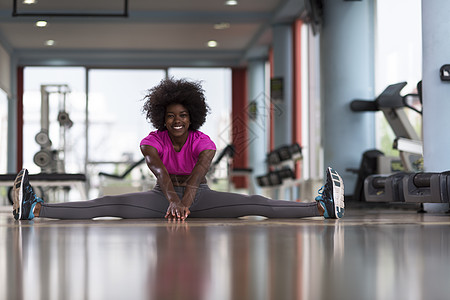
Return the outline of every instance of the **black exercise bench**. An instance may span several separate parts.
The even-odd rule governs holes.
[[[81,200],[87,200],[87,197],[85,185],[87,180],[85,174],[78,174],[56,173],[42,173],[38,174],[28,174],[29,180],[31,185],[36,188],[41,187],[58,187],[63,188],[70,187],[74,187],[78,189],[80,193],[82,198]],[[17,174],[0,174],[0,186],[10,187],[8,190],[8,199],[12,204],[12,193],[13,183],[15,179]]]

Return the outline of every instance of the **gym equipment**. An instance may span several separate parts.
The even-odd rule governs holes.
[[[429,203],[449,203],[450,177],[450,171],[439,173],[422,173],[412,174],[403,179],[403,191],[406,202]]]
[[[286,197],[289,201],[294,201],[298,200],[298,192],[305,193],[305,180],[301,178],[296,180],[295,171],[294,173],[296,162],[302,160],[302,149],[300,145],[296,143],[289,145],[282,145],[270,152],[266,156],[266,160],[268,172],[266,174],[256,177],[256,181],[259,186],[263,188],[265,194],[270,198]]]
[[[65,84],[56,84],[54,85],[41,85],[41,128],[35,137],[35,141],[39,144],[41,148],[34,156],[33,162],[40,167],[43,173],[65,173],[65,162],[66,140],[66,131],[72,127],[73,123],[66,111],[66,103],[67,95],[71,92],[69,86]],[[50,130],[50,110],[49,99],[52,94],[56,94],[59,98],[58,100],[59,112],[57,118],[60,127],[59,134],[59,144],[57,148],[52,148],[52,142],[49,136]]]
[[[30,182],[38,196],[43,197],[48,201],[50,200],[47,197],[45,189],[48,188],[54,189],[55,188],[61,188],[67,191],[72,187],[76,188],[79,192],[82,200],[87,200],[86,187],[86,182],[87,180],[85,174],[67,174],[45,173],[38,174],[30,174],[29,177]],[[11,204],[13,204],[13,189],[12,184],[16,178],[16,174],[0,174],[0,186],[9,187],[8,192],[8,199]],[[68,201],[67,197],[67,193],[64,193],[65,199],[57,199],[60,201]]]
[[[449,203],[450,195],[450,171],[439,173],[426,172],[414,173],[408,173],[402,172],[390,175],[371,175],[366,178],[364,186],[365,189],[366,201],[371,202],[397,202],[420,203]]]
[[[138,161],[133,163],[120,175],[112,174],[103,172],[99,172],[98,176],[103,176],[116,179],[123,179],[129,174],[137,167],[141,164],[145,162],[145,158],[142,158],[142,159]]]
[[[242,176],[247,177],[248,181],[248,194],[254,194],[254,188],[252,182],[251,177],[253,170],[252,168],[238,168],[234,167],[232,161],[235,154],[235,148],[233,144],[228,144],[219,154],[215,161],[211,165],[210,169],[207,174],[207,178],[216,184],[217,180],[215,176],[215,172],[219,165],[222,160],[227,157],[226,167],[228,172],[228,178],[229,176],[227,190],[229,193],[232,189],[232,176]]]
[[[278,186],[282,184],[285,179],[295,179],[295,174],[293,170],[295,161],[302,159],[302,150],[299,144],[295,143],[291,145],[284,145],[279,147],[272,151],[267,154],[266,159],[268,166],[269,171],[266,175],[258,176],[256,179],[259,186],[263,187],[274,186]]]
[[[403,179],[410,174],[404,172],[400,172],[388,176],[384,175],[372,175],[368,176],[365,180],[364,188],[365,200],[368,202],[405,202],[403,191]]]
[[[350,104],[351,110],[355,112],[371,112],[382,111],[395,136],[393,144],[393,148],[399,150],[399,158],[395,157],[386,157],[383,152],[376,150],[368,150],[363,155],[359,169],[356,170],[348,169],[358,174],[354,192],[354,197],[362,201],[367,200],[364,193],[364,184],[365,180],[369,175],[376,174],[390,174],[394,172],[418,172],[423,171],[423,152],[421,140],[411,124],[406,114],[405,107],[421,114],[421,110],[408,103],[412,100],[418,100],[420,107],[422,102],[421,95],[421,82],[417,84],[418,94],[408,94],[403,97],[400,93],[407,83],[405,82],[390,85],[374,100],[353,100]]]
[[[40,191],[40,196],[44,197],[47,201],[52,202],[55,198],[58,201],[69,201],[68,193],[71,187],[75,187],[79,192],[82,199],[87,199],[86,176],[83,174],[67,174],[65,170],[66,135],[68,130],[74,125],[66,110],[66,105],[67,97],[71,92],[68,84],[50,84],[48,85],[41,85],[41,113],[40,120],[41,130],[35,135],[35,140],[40,146],[40,150],[35,154],[33,159],[34,163],[41,168],[41,173],[29,175],[30,181],[36,190]],[[58,134],[58,131],[50,131],[50,96],[55,95],[58,105],[58,113],[55,121],[59,122],[59,138],[57,138],[58,145],[55,148],[50,137],[50,132]],[[16,174],[5,174],[0,176],[0,185],[12,185]],[[12,187],[8,192],[10,202],[12,202],[11,191],[12,193]],[[62,191],[63,195],[58,194]]]
[[[156,183],[156,179],[151,172],[150,174],[147,168],[140,166],[145,164],[145,159],[143,156],[139,161],[111,162],[102,162],[102,164],[110,164],[114,165],[116,170],[121,169],[119,166],[125,165],[126,167],[124,171],[120,174],[101,172],[98,173],[100,181],[99,182],[99,196],[112,195],[144,191],[152,189]],[[131,174],[135,169],[138,172]]]

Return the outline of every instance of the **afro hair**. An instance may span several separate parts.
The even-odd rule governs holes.
[[[200,82],[194,82],[183,79],[176,80],[172,78],[162,80],[158,85],[150,89],[144,98],[145,102],[142,110],[146,115],[147,120],[151,122],[156,129],[162,131],[167,129],[164,127],[166,108],[172,104],[181,104],[188,110],[191,124],[189,130],[197,130],[206,122],[206,116],[209,112],[209,106],[207,105],[203,89]]]

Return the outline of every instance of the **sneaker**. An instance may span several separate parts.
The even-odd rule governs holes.
[[[323,206],[325,210],[324,215],[325,218],[342,218],[344,214],[344,186],[343,181],[339,174],[332,168],[328,167],[327,172],[326,182],[324,186],[319,190],[319,194],[315,200],[319,202]]]
[[[34,208],[37,203],[43,203],[43,200],[34,193],[33,189],[29,183],[28,176],[28,169],[22,169],[18,174],[14,182],[13,216],[17,220],[30,220],[34,218],[33,211]]]

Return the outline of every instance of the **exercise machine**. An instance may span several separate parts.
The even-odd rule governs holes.
[[[421,92],[421,81],[417,86],[418,93],[402,96],[400,93],[407,83],[405,82],[389,85],[375,100],[353,100],[350,104],[351,110],[355,112],[374,112],[381,111],[395,135],[393,144],[393,148],[399,150],[399,157],[391,157],[385,156],[383,152],[375,149],[366,151],[363,155],[359,169],[355,170],[350,170],[358,174],[354,192],[354,197],[361,201],[365,201],[364,185],[365,179],[372,174],[390,174],[400,172],[419,172],[423,170],[423,152],[422,141],[411,124],[406,113],[406,109],[410,109],[420,114],[422,101]]]
[[[69,201],[68,193],[73,186],[79,191],[81,199],[87,199],[86,186],[87,180],[84,174],[73,174],[66,173],[65,166],[66,136],[69,129],[73,126],[73,122],[70,118],[66,108],[66,104],[68,96],[71,92],[68,84],[50,84],[48,85],[41,85],[41,103],[40,130],[35,137],[35,141],[40,145],[40,149],[34,156],[34,163],[41,168],[41,173],[29,175],[30,182],[34,187],[36,193],[40,196],[51,202],[55,199],[59,201]],[[54,146],[50,137],[50,132],[58,134],[58,130],[50,131],[50,97],[56,97],[57,103],[58,113],[56,118],[59,125],[59,137],[55,138],[58,142],[58,146]],[[0,186],[10,186],[8,193],[8,199],[12,204],[12,196],[13,190],[11,186],[17,174],[2,174],[0,177]],[[61,190],[63,195],[58,195]]]
[[[66,110],[66,103],[68,94],[71,92],[69,86],[65,84],[56,84],[54,85],[41,85],[41,128],[35,137],[35,141],[40,145],[40,149],[34,156],[33,162],[40,167],[42,173],[65,173],[66,132],[74,125]],[[51,95],[54,95],[58,97],[58,111],[57,120],[59,124],[59,143],[55,148],[50,137],[50,107],[49,100]]]
[[[393,147],[399,151],[401,167],[393,172],[389,172],[389,169],[382,173],[378,168],[377,173],[367,174],[359,188],[363,187],[363,199],[368,202],[413,203],[450,203],[450,171],[442,172],[423,172],[422,143],[407,118],[404,109],[409,108],[421,114],[421,110],[410,104],[411,97],[419,99],[422,105],[421,81],[417,86],[418,94],[409,94],[401,97],[400,92],[407,83],[403,82],[388,87],[375,101],[367,102],[357,100],[351,103],[351,108],[355,111],[376,111],[381,110],[389,123],[396,136]],[[366,171],[372,167],[374,162],[383,159],[383,154],[373,151],[363,159],[362,163],[368,163],[369,167]],[[375,171],[375,167],[370,171]],[[424,212],[423,207],[420,212]]]
[[[218,183],[218,178],[214,176],[216,176],[216,172],[220,167],[221,162],[225,159],[226,168],[228,176],[227,192],[231,192],[233,190],[232,186],[233,180],[231,179],[235,176],[242,176],[247,178],[248,186],[248,194],[254,194],[254,189],[251,178],[253,172],[253,168],[238,168],[233,165],[233,159],[235,155],[235,146],[232,144],[228,144],[219,154],[216,159],[212,163],[210,169],[207,174],[207,178],[214,183]]]

